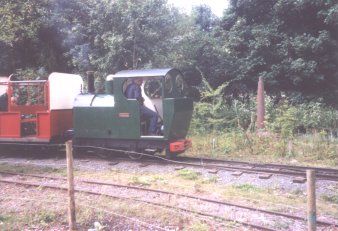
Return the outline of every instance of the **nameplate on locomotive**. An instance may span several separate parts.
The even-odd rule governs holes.
[[[129,118],[130,117],[130,113],[119,113],[119,118]]]

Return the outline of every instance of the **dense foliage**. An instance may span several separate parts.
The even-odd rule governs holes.
[[[319,102],[305,102],[293,105],[285,97],[277,103],[270,97],[266,97],[266,120],[265,124],[268,130],[280,134],[286,138],[294,136],[296,134],[305,134],[321,133],[332,136],[337,136],[338,130],[338,113],[336,109]],[[191,129],[191,133],[196,134],[201,134],[210,133],[219,134],[234,131],[241,131],[244,133],[253,131],[255,127],[256,117],[256,97],[252,95],[245,98],[232,100],[232,103],[226,103],[220,96],[215,96],[211,103],[202,102],[195,105],[194,114]]]
[[[334,0],[301,0],[297,1],[283,0],[233,0],[230,9],[226,12],[221,25],[224,32],[224,39],[228,41],[224,47],[229,53],[230,68],[226,70],[227,78],[231,80],[239,76],[240,80],[239,84],[250,89],[254,87],[258,77],[263,76],[267,82],[267,90],[271,93],[278,94],[283,91],[298,97],[298,100],[307,99],[324,98],[328,102],[336,104],[335,100],[337,96],[338,76],[338,2]]]

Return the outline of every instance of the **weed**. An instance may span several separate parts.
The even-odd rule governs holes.
[[[260,188],[256,186],[249,184],[242,184],[238,185],[234,185],[233,187],[240,190],[244,192],[260,192],[264,191]]]
[[[196,191],[198,193],[203,191],[202,188],[201,184],[195,183],[194,186],[195,193]]]
[[[151,184],[148,180],[142,177],[136,176],[132,176],[131,179],[131,184],[145,186],[150,186]]]
[[[54,222],[57,216],[56,214],[49,211],[43,211],[39,214],[38,215],[37,220],[38,220],[42,223],[48,224],[53,222],[53,220]]]
[[[291,193],[295,195],[303,195],[304,193],[304,191],[300,189],[296,189],[291,192]]]
[[[189,180],[197,180],[201,174],[201,173],[188,169],[182,169],[178,171],[178,176],[179,176],[184,179]]]
[[[217,176],[213,176],[211,177],[203,178],[201,182],[202,183],[210,184],[211,183],[217,183],[217,182],[219,178]]]
[[[168,184],[168,179],[167,181],[164,177],[155,175],[155,176],[152,177],[152,181],[155,183]]]
[[[4,222],[10,219],[9,218],[9,217],[2,215],[0,215],[0,222]]]
[[[289,228],[289,224],[286,223],[281,221],[276,221],[276,224],[275,222],[274,226],[276,230],[288,230]]]
[[[322,195],[321,197],[324,201],[334,203],[334,204],[338,204],[338,194],[334,195]]]
[[[197,222],[192,224],[189,228],[185,229],[187,231],[206,231],[210,230],[209,226],[206,224],[199,221]]]
[[[7,171],[21,173],[41,173],[39,174],[48,173],[56,173],[66,175],[66,171],[67,170],[63,169],[48,167],[30,166],[21,165],[15,165],[4,163],[2,164],[0,164],[0,171]]]

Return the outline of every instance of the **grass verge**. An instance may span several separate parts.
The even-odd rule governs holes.
[[[338,139],[328,138],[320,133],[306,136],[297,136],[288,138],[284,138],[272,133],[268,133],[259,135],[253,133],[229,132],[230,133],[218,134],[213,134],[193,135],[189,138],[193,141],[193,147],[186,152],[185,155],[191,156],[216,158],[267,163],[280,163],[312,166],[333,167],[338,167]]]

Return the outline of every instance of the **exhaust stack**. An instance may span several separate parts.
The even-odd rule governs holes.
[[[87,71],[86,74],[87,74],[88,88],[88,93],[93,94],[95,93],[94,78],[94,71]]]

